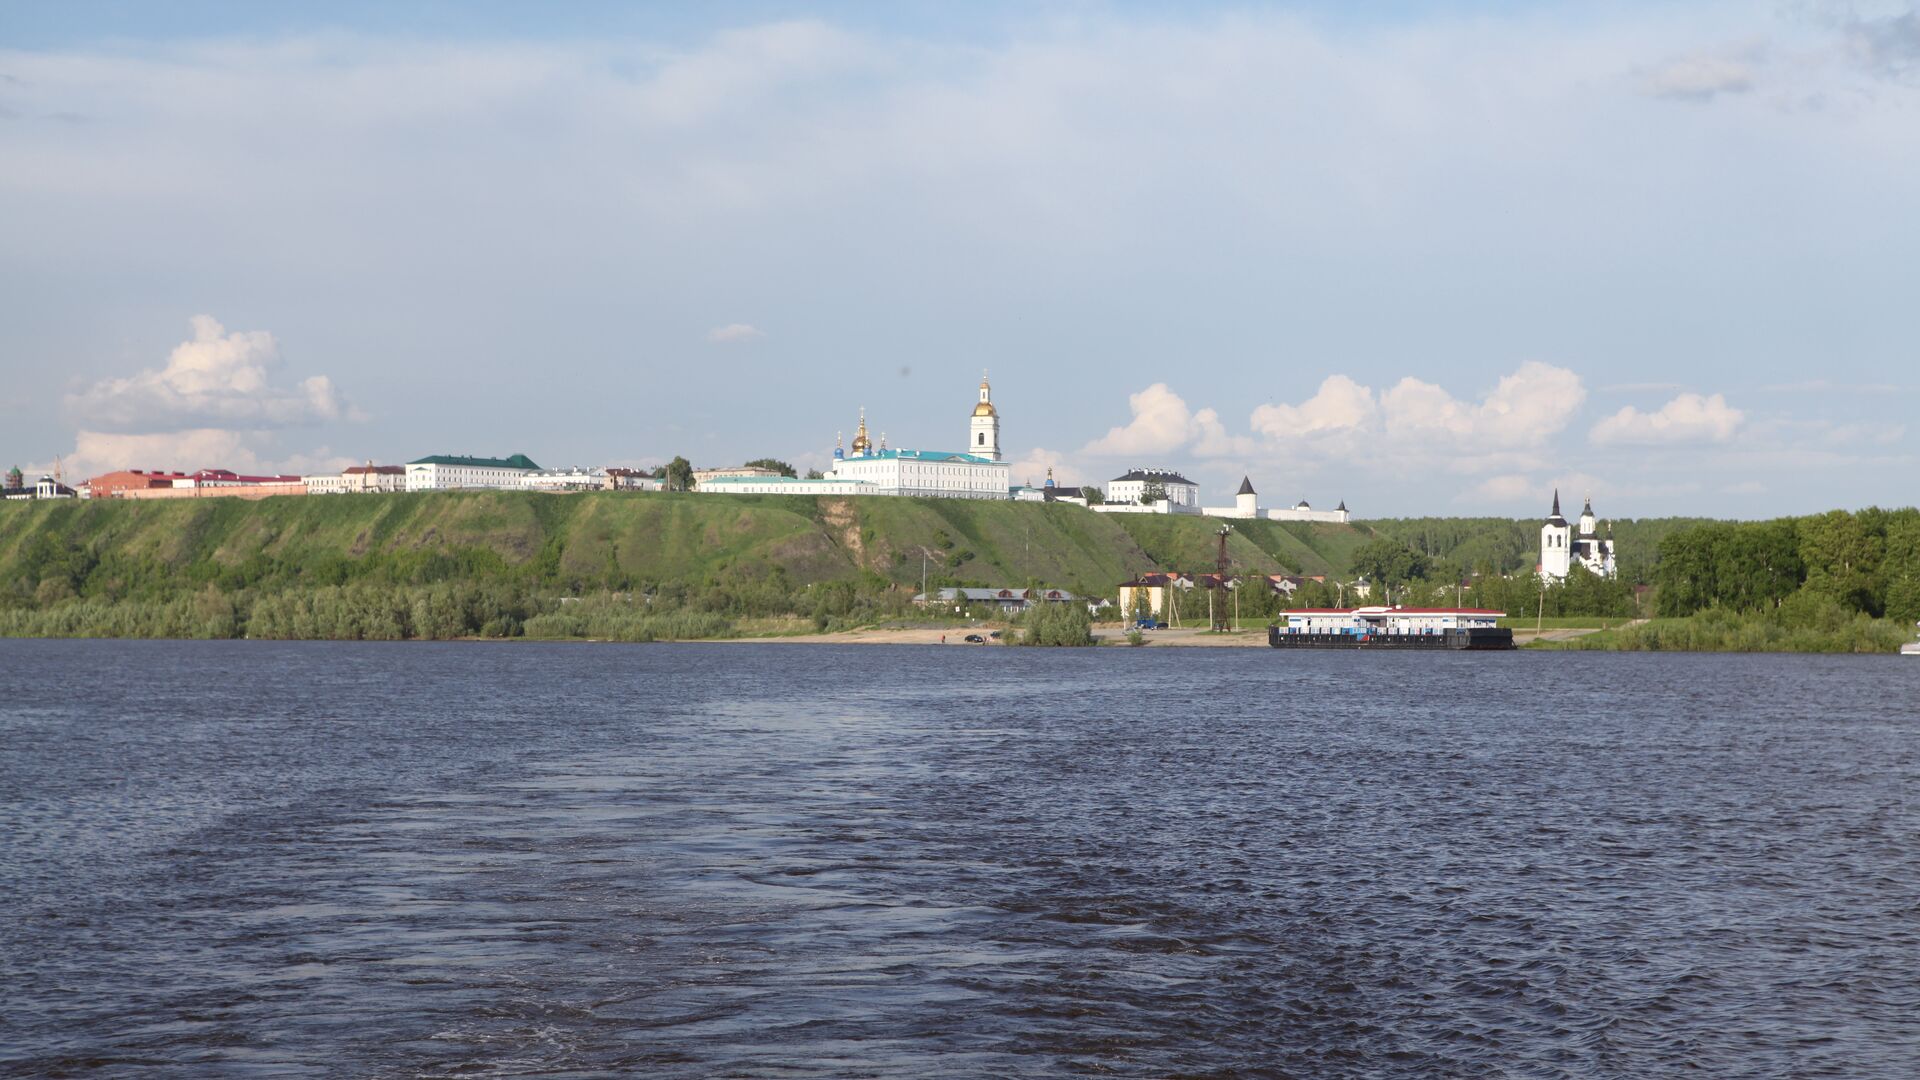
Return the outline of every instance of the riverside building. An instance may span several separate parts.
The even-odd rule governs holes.
[[[1540,558],[1538,572],[1543,581],[1556,582],[1564,580],[1576,564],[1602,578],[1613,578],[1616,572],[1615,553],[1610,524],[1605,539],[1598,536],[1598,523],[1588,497],[1578,522],[1578,531],[1562,516],[1559,497],[1556,488],[1550,514],[1542,525]]]

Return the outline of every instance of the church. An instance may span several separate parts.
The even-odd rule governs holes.
[[[1556,488],[1551,512],[1541,528],[1540,559],[1537,570],[1543,581],[1556,582],[1564,580],[1575,564],[1600,577],[1613,578],[1616,571],[1614,545],[1609,524],[1605,540],[1597,535],[1597,521],[1588,497],[1578,522],[1578,532],[1562,515],[1558,493]]]
[[[1011,496],[1010,464],[1003,459],[1000,438],[1000,415],[992,401],[990,384],[984,374],[968,422],[966,450],[889,449],[884,432],[876,442],[869,434],[864,410],[850,447],[835,446],[832,463],[822,479],[811,480],[781,477],[715,477],[698,485],[701,492],[743,494],[851,495],[884,495],[1008,500]]]

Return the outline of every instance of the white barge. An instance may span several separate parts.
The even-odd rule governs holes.
[[[1269,645],[1275,648],[1356,648],[1474,650],[1509,650],[1515,648],[1512,631],[1496,624],[1506,613],[1487,609],[1451,608],[1415,608],[1374,606],[1345,609],[1299,609],[1283,613],[1283,623],[1269,628]]]

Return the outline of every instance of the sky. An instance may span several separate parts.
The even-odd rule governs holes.
[[[1360,517],[1544,514],[1554,489],[1608,517],[1763,517],[1920,500],[1920,15],[1911,3],[1189,5],[212,3],[0,5],[0,459],[76,477],[120,467],[309,471],[443,453],[528,454],[543,465],[732,464],[766,455],[821,468],[861,414],[896,447],[960,449],[982,372],[990,375],[1015,482],[1096,483],[1138,466],[1179,469],[1222,504],[1247,474],[1268,505],[1345,503]]]

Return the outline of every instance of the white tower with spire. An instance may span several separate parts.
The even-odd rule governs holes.
[[[979,388],[979,399],[972,413],[967,451],[971,455],[988,458],[993,461],[1002,460],[999,436],[999,417],[990,397],[990,385],[984,373]]]
[[[1546,581],[1560,581],[1565,579],[1569,572],[1572,556],[1572,527],[1562,515],[1557,488],[1554,493],[1552,510],[1541,529],[1541,545],[1539,567],[1539,575]]]

